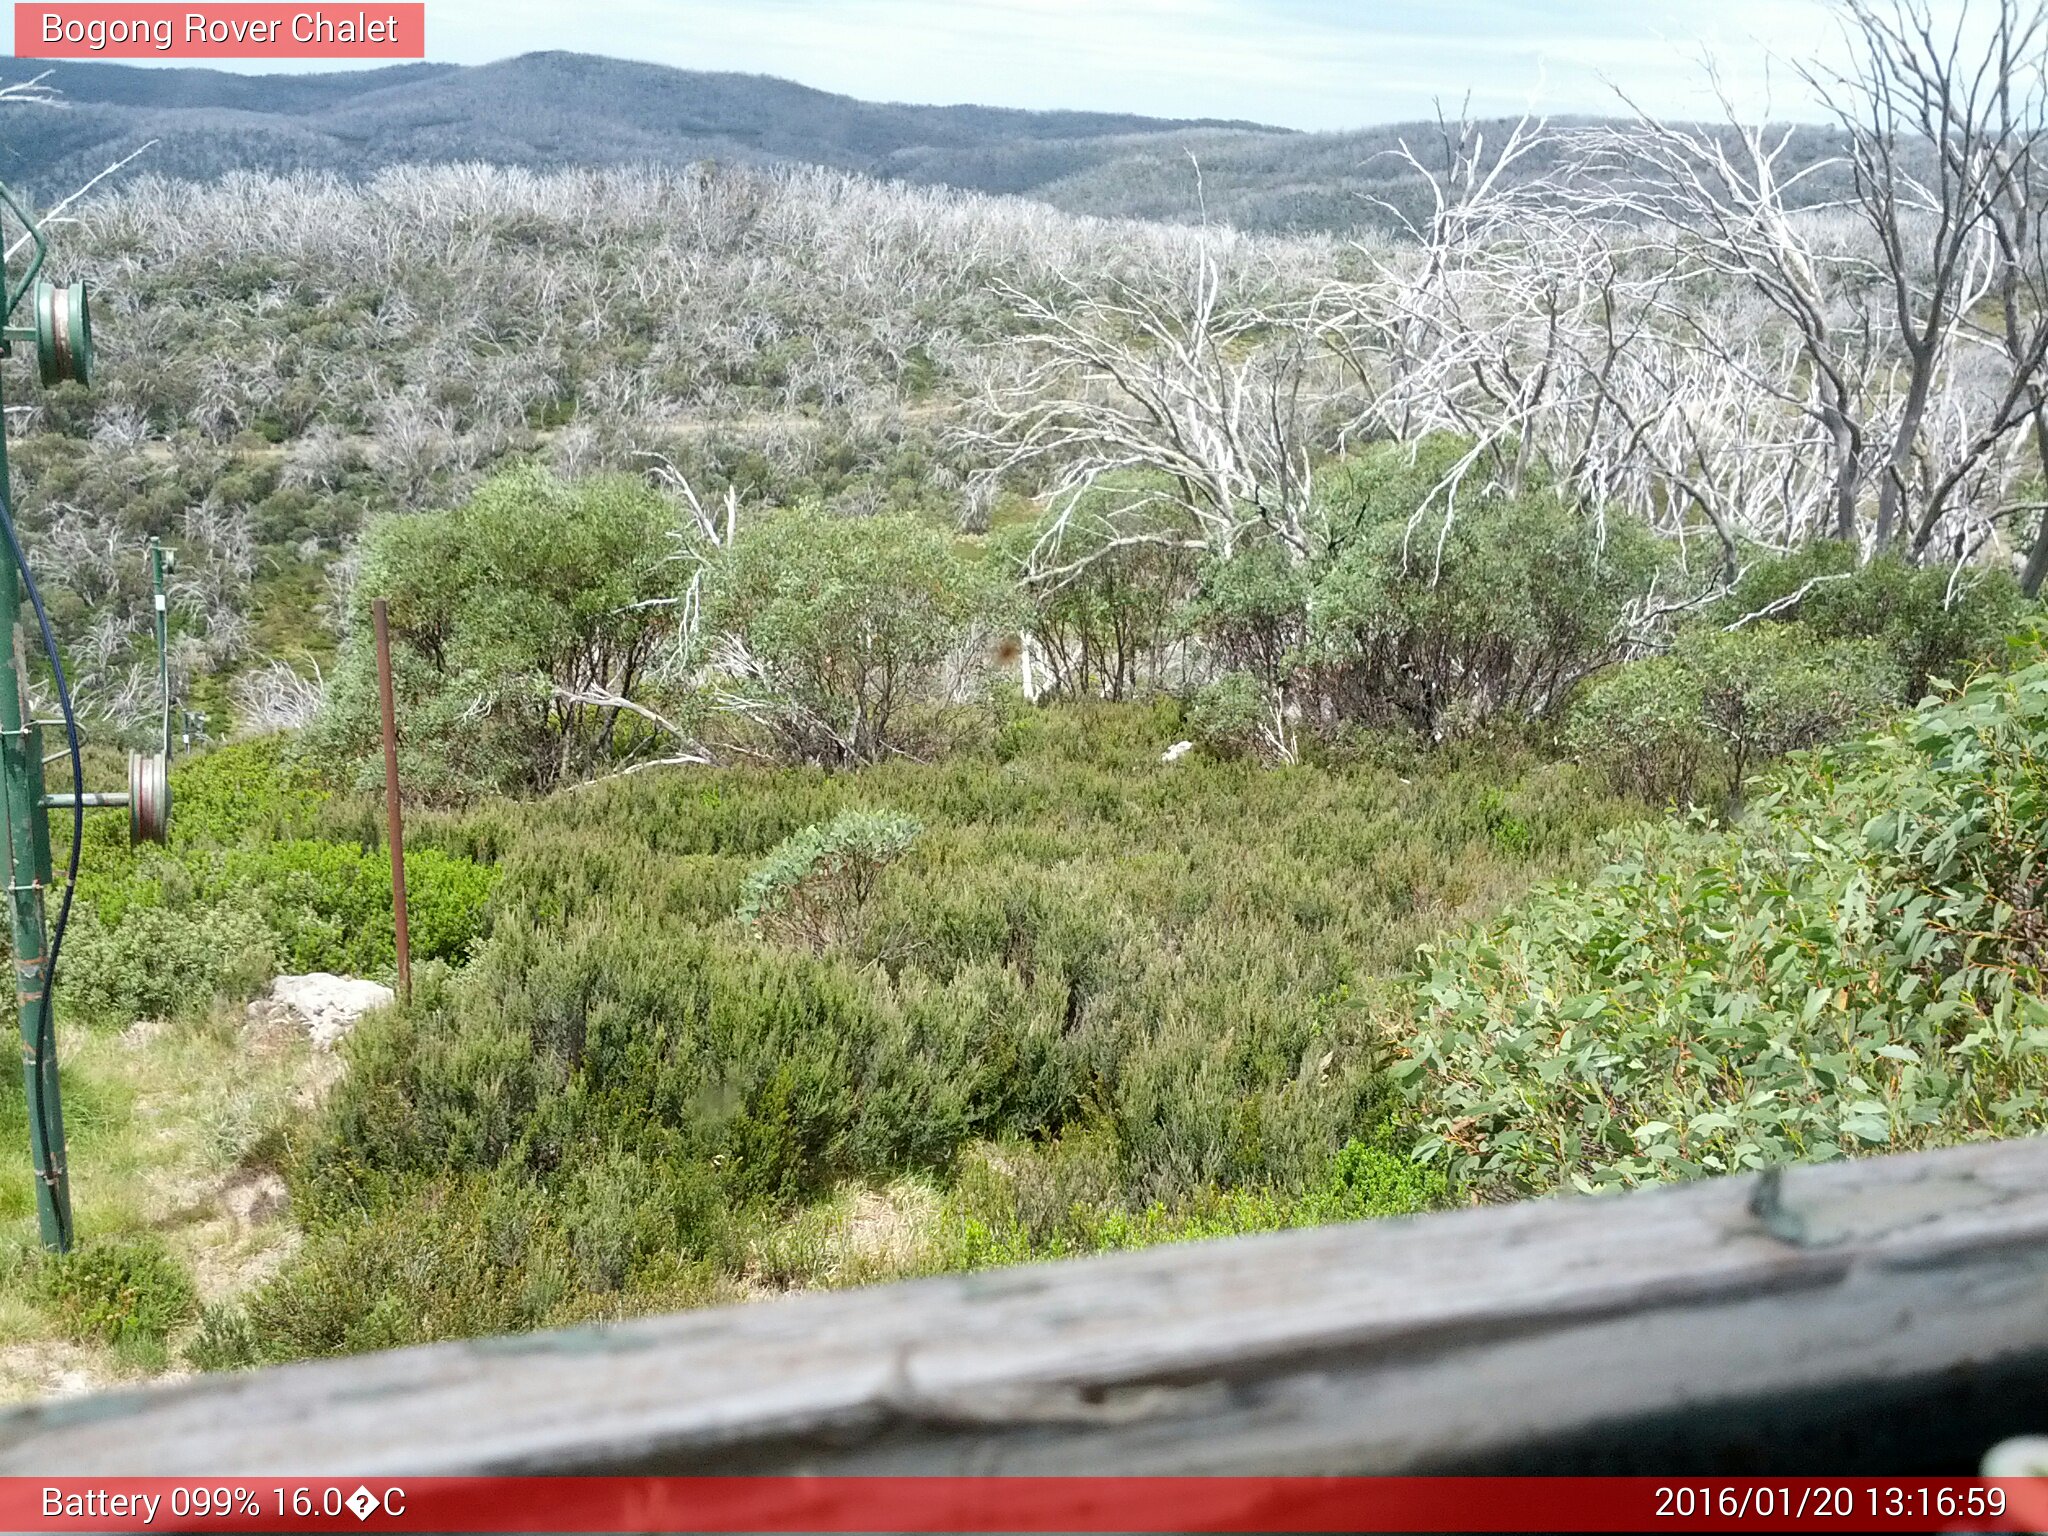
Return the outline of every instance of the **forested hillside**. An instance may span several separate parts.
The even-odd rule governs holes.
[[[70,108],[11,122],[0,144],[0,175],[54,197],[136,150],[138,168],[168,178],[207,180],[234,171],[280,174],[313,171],[359,180],[396,165],[473,161],[530,169],[793,163],[860,172],[880,179],[1031,198],[1072,213],[1196,223],[1215,220],[1249,230],[1331,232],[1390,229],[1426,215],[1430,173],[1447,174],[1453,160],[1442,123],[1414,122],[1310,134],[1251,123],[1160,120],[1114,114],[867,103],[768,77],[697,72],[579,54],[546,52],[472,68],[426,64],[312,75],[251,76],[196,69],[159,70],[100,63],[55,63],[45,79]],[[1793,134],[1786,171],[1810,170],[1842,147],[1840,134],[1812,126]],[[1792,202],[1804,206],[1842,195],[1847,177],[1833,171],[1788,182]],[[1546,152],[1509,167],[1517,182],[1555,172],[1560,161]],[[1475,125],[1495,139],[1512,130],[1512,120]],[[1360,121],[1378,116],[1363,96]]]
[[[1022,191],[1114,156],[1226,142],[1243,135],[1283,141],[1296,135],[1253,123],[1170,121],[1118,114],[868,103],[766,76],[700,72],[582,54],[553,51],[473,67],[421,64],[323,74],[254,76],[199,69],[157,70],[97,62],[48,65],[44,83],[62,94],[67,110],[9,123],[0,171],[35,190],[62,191],[151,140],[146,166],[162,175],[203,180],[234,170],[275,173],[319,170],[357,178],[400,163],[476,161],[533,169],[649,165],[683,167],[700,160],[761,164],[785,161],[997,191]],[[1014,168],[1017,154],[1032,158],[1036,170],[1021,181]],[[939,157],[949,174],[924,174],[924,157]]]
[[[102,362],[94,388],[8,394],[17,508],[95,749],[146,739],[155,704],[145,541],[172,546],[172,678],[200,739],[177,763],[170,844],[130,851],[113,820],[90,823],[61,993],[81,1249],[60,1261],[35,1249],[27,1169],[0,1158],[14,1303],[0,1320],[0,1371],[17,1388],[285,1359],[1163,1241],[1559,1194],[2042,1130],[2048,1030],[2041,997],[2048,340],[2048,199],[2028,179],[2039,70],[1945,127],[1942,182],[1885,106],[1926,59],[1878,35],[1824,172],[1853,196],[1816,208],[1801,145],[1753,124],[1457,124],[1404,171],[1422,193],[1398,231],[1344,238],[1103,217],[814,165],[392,166],[368,175],[129,176],[65,214],[56,269],[95,282]],[[395,974],[369,609],[390,604],[417,996],[366,1016],[331,1055],[251,1002],[277,973]],[[0,120],[60,110],[15,96]]]

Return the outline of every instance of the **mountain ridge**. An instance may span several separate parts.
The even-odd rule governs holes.
[[[408,159],[481,158],[539,167],[646,159],[672,164],[721,154],[803,161],[880,174],[889,154],[921,151],[957,154],[995,145],[1222,131],[1288,136],[1292,130],[1226,119],[1156,119],[1133,114],[867,102],[767,75],[697,71],[556,49],[469,67],[427,63],[321,74],[250,75],[196,68],[158,69],[95,61],[54,63],[44,71],[18,60],[12,78],[41,73],[66,105],[62,112],[13,113],[1,144],[8,172],[37,186],[73,181],[153,137],[162,141],[152,167],[176,176],[228,169],[369,171]],[[216,166],[203,165],[211,135],[227,136]]]
[[[149,68],[98,61],[52,63],[45,82],[62,94],[63,110],[19,109],[0,115],[0,175],[41,197],[62,195],[139,146],[156,141],[136,168],[175,179],[209,180],[229,170],[329,173],[352,178],[405,162],[483,161],[538,170],[642,164],[677,166],[702,161],[811,164],[911,183],[1032,198],[1073,213],[1187,222],[1212,219],[1255,230],[1348,231],[1393,225],[1427,207],[1427,185],[1394,150],[1405,140],[1434,140],[1437,124],[1414,123],[1315,133],[1222,118],[1161,119],[1128,114],[864,101],[769,75],[700,71],[555,49],[473,66],[415,63],[321,74],[248,75],[196,68]],[[37,74],[36,61],[19,61],[0,80]]]

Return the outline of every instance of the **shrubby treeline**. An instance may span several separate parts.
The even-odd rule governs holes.
[[[369,594],[389,597],[406,734],[403,765],[413,793],[446,801],[484,793],[528,794],[660,764],[756,761],[845,767],[987,746],[1022,709],[1056,699],[1176,699],[1193,736],[1215,753],[1280,761],[1351,752],[1388,731],[1435,743],[1501,726],[1551,729],[1634,791],[1679,804],[1736,805],[1746,778],[1782,755],[1873,727],[1928,689],[1981,665],[2030,608],[2008,574],[1917,569],[1890,555],[1861,566],[1839,545],[1785,559],[1760,554],[1726,595],[1706,591],[1659,626],[1667,652],[1630,660],[1634,621],[1677,564],[1670,545],[1619,514],[1598,530],[1541,485],[1514,497],[1477,490],[1425,553],[1417,552],[1417,513],[1439,468],[1464,450],[1456,439],[1365,449],[1321,479],[1314,513],[1341,534],[1322,563],[1292,562],[1268,543],[1224,559],[1137,539],[1085,562],[1071,582],[1035,584],[1030,561],[1055,514],[963,538],[906,515],[845,516],[813,504],[700,520],[673,498],[627,475],[567,482],[530,470],[495,479],[459,507],[378,522],[363,541],[350,628],[314,738],[331,762],[355,761],[366,789],[379,773]],[[1089,494],[1143,500],[1151,482],[1128,476]]]
[[[1027,551],[1006,545],[1045,621],[1018,625],[1030,689],[1216,688],[1209,710],[1273,756],[1392,712],[1435,736],[1505,714],[1550,714],[1583,673],[1666,645],[1672,616],[1820,538],[1951,570],[2032,546],[2047,294],[2024,103],[2041,93],[2031,52],[2013,48],[1997,101],[1970,99],[1888,11],[1861,8],[1828,164],[1787,173],[1789,145],[1746,126],[1466,125],[1389,152],[1429,192],[1396,240],[1256,239],[1232,232],[1077,219],[1019,202],[885,186],[838,172],[737,169],[536,174],[475,166],[389,169],[367,183],[232,176],[208,187],[145,179],[85,209],[72,250],[107,292],[108,381],[98,395],[48,401],[41,432],[94,445],[22,455],[28,520],[112,534],[107,507],[167,437],[193,465],[182,490],[228,538],[227,581],[189,582],[195,670],[281,650],[237,633],[246,605],[312,596],[366,516],[462,502],[503,459],[545,456],[564,474],[669,466],[710,501],[734,492],[750,510],[914,511],[971,532],[1046,515]],[[1957,174],[1930,182],[1896,101],[1916,81],[1952,102],[1938,137]],[[1474,551],[1501,539],[1546,544],[1541,595],[1515,571],[1482,572]],[[1603,635],[1531,634],[1530,603],[1572,612],[1586,583]],[[62,587],[95,585],[86,551],[52,537]],[[1804,207],[1819,171],[1854,172],[1838,209]],[[1638,579],[1642,528],[1666,543],[1649,582]],[[1408,455],[1399,494],[1356,488]],[[1450,567],[1499,596],[1443,597]],[[2008,6],[1998,36],[2020,37],[2027,18]],[[318,633],[293,665],[325,663]],[[1488,633],[1486,609],[1518,610]]]

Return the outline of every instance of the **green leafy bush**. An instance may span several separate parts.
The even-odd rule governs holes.
[[[713,1283],[703,1255],[723,1251],[727,1218],[708,1179],[689,1169],[656,1170],[632,1153],[611,1151],[559,1176],[550,1187],[506,1177],[451,1177],[411,1182],[400,1199],[366,1219],[317,1231],[287,1272],[234,1307],[210,1311],[187,1354],[202,1369],[219,1369],[583,1322],[618,1315],[629,1286],[640,1291],[639,1305],[681,1306],[704,1300]]]
[[[293,740],[281,733],[234,742],[174,760],[174,811],[169,828],[173,848],[219,848],[246,842],[306,836],[327,794],[310,766],[292,756]]]
[[[950,1243],[940,1260],[940,1267],[972,1268],[1031,1259],[1417,1213],[1446,1205],[1450,1188],[1441,1169],[1424,1166],[1380,1144],[1350,1138],[1330,1159],[1320,1180],[1303,1192],[1289,1193],[1268,1187],[1208,1188],[1171,1205],[1157,1199],[1137,1210],[1118,1200],[1113,1151],[1100,1136],[1082,1132],[1041,1147],[1007,1145],[966,1169],[948,1199],[941,1230]]]
[[[641,716],[606,705],[606,696],[645,702],[651,680],[673,647],[686,575],[675,559],[677,514],[659,494],[629,477],[601,477],[567,484],[535,471],[516,471],[492,480],[459,508],[380,519],[365,532],[344,650],[314,745],[337,760],[355,762],[363,788],[377,781],[379,725],[370,606],[378,595],[389,600],[395,690],[402,720],[401,767],[409,792],[426,796],[535,792],[674,745],[674,738]]]
[[[1772,609],[1771,620],[1797,623],[1819,640],[1865,639],[1878,643],[1900,671],[1903,706],[1924,696],[1936,678],[1960,682],[1974,668],[2001,658],[2004,638],[2039,607],[2025,598],[2008,570],[1978,566],[1959,573],[1944,565],[1914,566],[1895,553],[1882,553],[1859,565],[1859,551],[1844,542],[1824,539],[1790,555],[1759,560],[1748,567],[1732,592],[1708,612],[1709,622],[1719,625]]]
[[[948,700],[941,671],[948,658],[985,632],[1007,600],[990,570],[966,558],[946,535],[910,516],[842,517],[814,509],[791,509],[748,528],[712,565],[705,593],[703,625],[729,716],[760,726],[787,760],[870,763],[909,749],[930,737],[936,709]]]
[[[1515,495],[1469,478],[1449,511],[1437,490],[1467,446],[1454,439],[1432,438],[1415,445],[1376,445],[1327,477],[1320,489],[1330,526],[1330,560],[1313,582],[1302,688],[1328,713],[1347,719],[1402,719],[1429,738],[1442,738],[1494,718],[1542,715],[1563,701],[1577,681],[1611,659],[1624,606],[1646,589],[1666,554],[1649,530],[1620,516],[1597,520],[1535,482]]]
[[[1186,725],[1195,738],[1220,755],[1254,757],[1270,753],[1287,725],[1280,711],[1285,707],[1281,696],[1249,672],[1231,672],[1204,685],[1189,702]]]
[[[1303,655],[1315,571],[1276,541],[1252,539],[1226,559],[1210,558],[1199,568],[1196,590],[1184,609],[1182,623],[1188,631],[1199,638],[1226,676],[1247,677],[1276,698],[1302,685]]]
[[[1576,699],[1565,735],[1566,744],[1585,759],[1603,765],[1617,783],[1632,786],[1653,803],[1684,805],[1694,799],[1709,765],[1720,768],[1718,747],[1707,726],[1704,688],[1697,673],[1682,661],[1669,655],[1645,658],[1613,668],[1586,682]]]
[[[394,963],[395,938],[390,855],[385,850],[304,839],[231,850],[209,876],[209,890],[245,894],[276,938],[279,964],[295,972],[328,971],[358,975],[381,972]],[[429,848],[409,849],[405,856],[410,942],[414,958],[461,961],[482,931],[485,909],[495,876],[491,868]]]
[[[1953,701],[1930,705],[1875,743],[1795,761],[1737,829],[1662,823],[1632,832],[1589,886],[1546,888],[1485,930],[1428,948],[1417,996],[1422,1018],[1398,1070],[1428,1131],[1422,1152],[1486,1199],[1570,1189],[1602,1189],[1862,1151],[1898,1150],[2048,1129],[2048,1005],[2042,1002],[2045,914],[2038,855],[2048,816],[2048,662],[2009,675],[1985,674]]]
[[[1880,647],[1869,641],[1843,640],[1815,646],[1797,625],[1779,625],[1767,630],[1694,629],[1681,636],[1673,654],[1695,677],[1701,687],[1704,723],[1727,757],[1733,796],[1738,797],[1750,771],[1778,757],[1872,726],[1890,713],[1899,694],[1898,675]]]
[[[1670,655],[1626,664],[1589,684],[1575,706],[1567,737],[1579,751],[1605,763],[1618,780],[1651,796],[1685,804],[1712,783],[1736,809],[1748,774],[1781,756],[1873,727],[1897,709],[1902,676],[1881,645],[1868,639],[1822,641],[1795,623],[1757,624],[1732,632],[1698,625],[1681,632]]]
[[[63,991],[91,1018],[123,1024],[144,1018],[171,1018],[203,1011],[217,1000],[252,996],[274,971],[278,954],[277,937],[246,901],[216,905],[135,905],[110,926],[88,907],[76,907],[61,956]]]
[[[848,810],[824,824],[808,826],[778,846],[747,878],[737,917],[770,938],[802,944],[817,952],[857,936],[880,873],[906,853],[921,829],[915,819],[893,812]]]
[[[1447,1204],[1448,1184],[1440,1169],[1419,1164],[1411,1158],[1355,1138],[1347,1142],[1333,1161],[1324,1185],[1306,1201],[1304,1214],[1314,1222],[1363,1219],[1372,1217],[1418,1213]]]
[[[63,1256],[46,1259],[38,1277],[38,1298],[71,1338],[114,1345],[140,1343],[157,1345],[196,1314],[198,1298],[190,1277],[155,1238],[124,1238],[93,1241]]]
[[[1000,530],[992,542],[1019,577],[1030,576],[1020,607],[1022,620],[1036,647],[1041,693],[1072,699],[1133,697],[1142,686],[1161,686],[1168,649],[1183,630],[1180,609],[1194,589],[1195,561],[1163,508],[1162,489],[1153,476],[1109,476],[1080,494],[1057,521],[1054,515]]]
[[[225,999],[253,996],[278,968],[380,975],[395,964],[389,856],[382,848],[320,836],[330,800],[306,768],[293,762],[284,739],[270,737],[180,759],[174,765],[171,840],[167,848],[130,849],[117,818],[88,818],[78,895],[62,958],[62,987],[88,1017],[122,1025],[139,1018],[191,1015]],[[413,953],[418,960],[462,961],[483,933],[495,872],[490,866],[427,842],[408,850],[406,861]]]

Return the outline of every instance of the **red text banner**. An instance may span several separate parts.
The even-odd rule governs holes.
[[[426,55],[424,3],[316,4],[233,3],[188,5],[100,3],[14,4],[14,53],[22,58],[291,59],[320,58],[420,59]]]
[[[1674,1531],[1996,1531],[2048,1529],[2048,1479],[1790,1478],[1070,1478],[1066,1477],[408,1478],[100,1478],[0,1479],[0,1528],[11,1531],[438,1532],[1215,1532]]]

